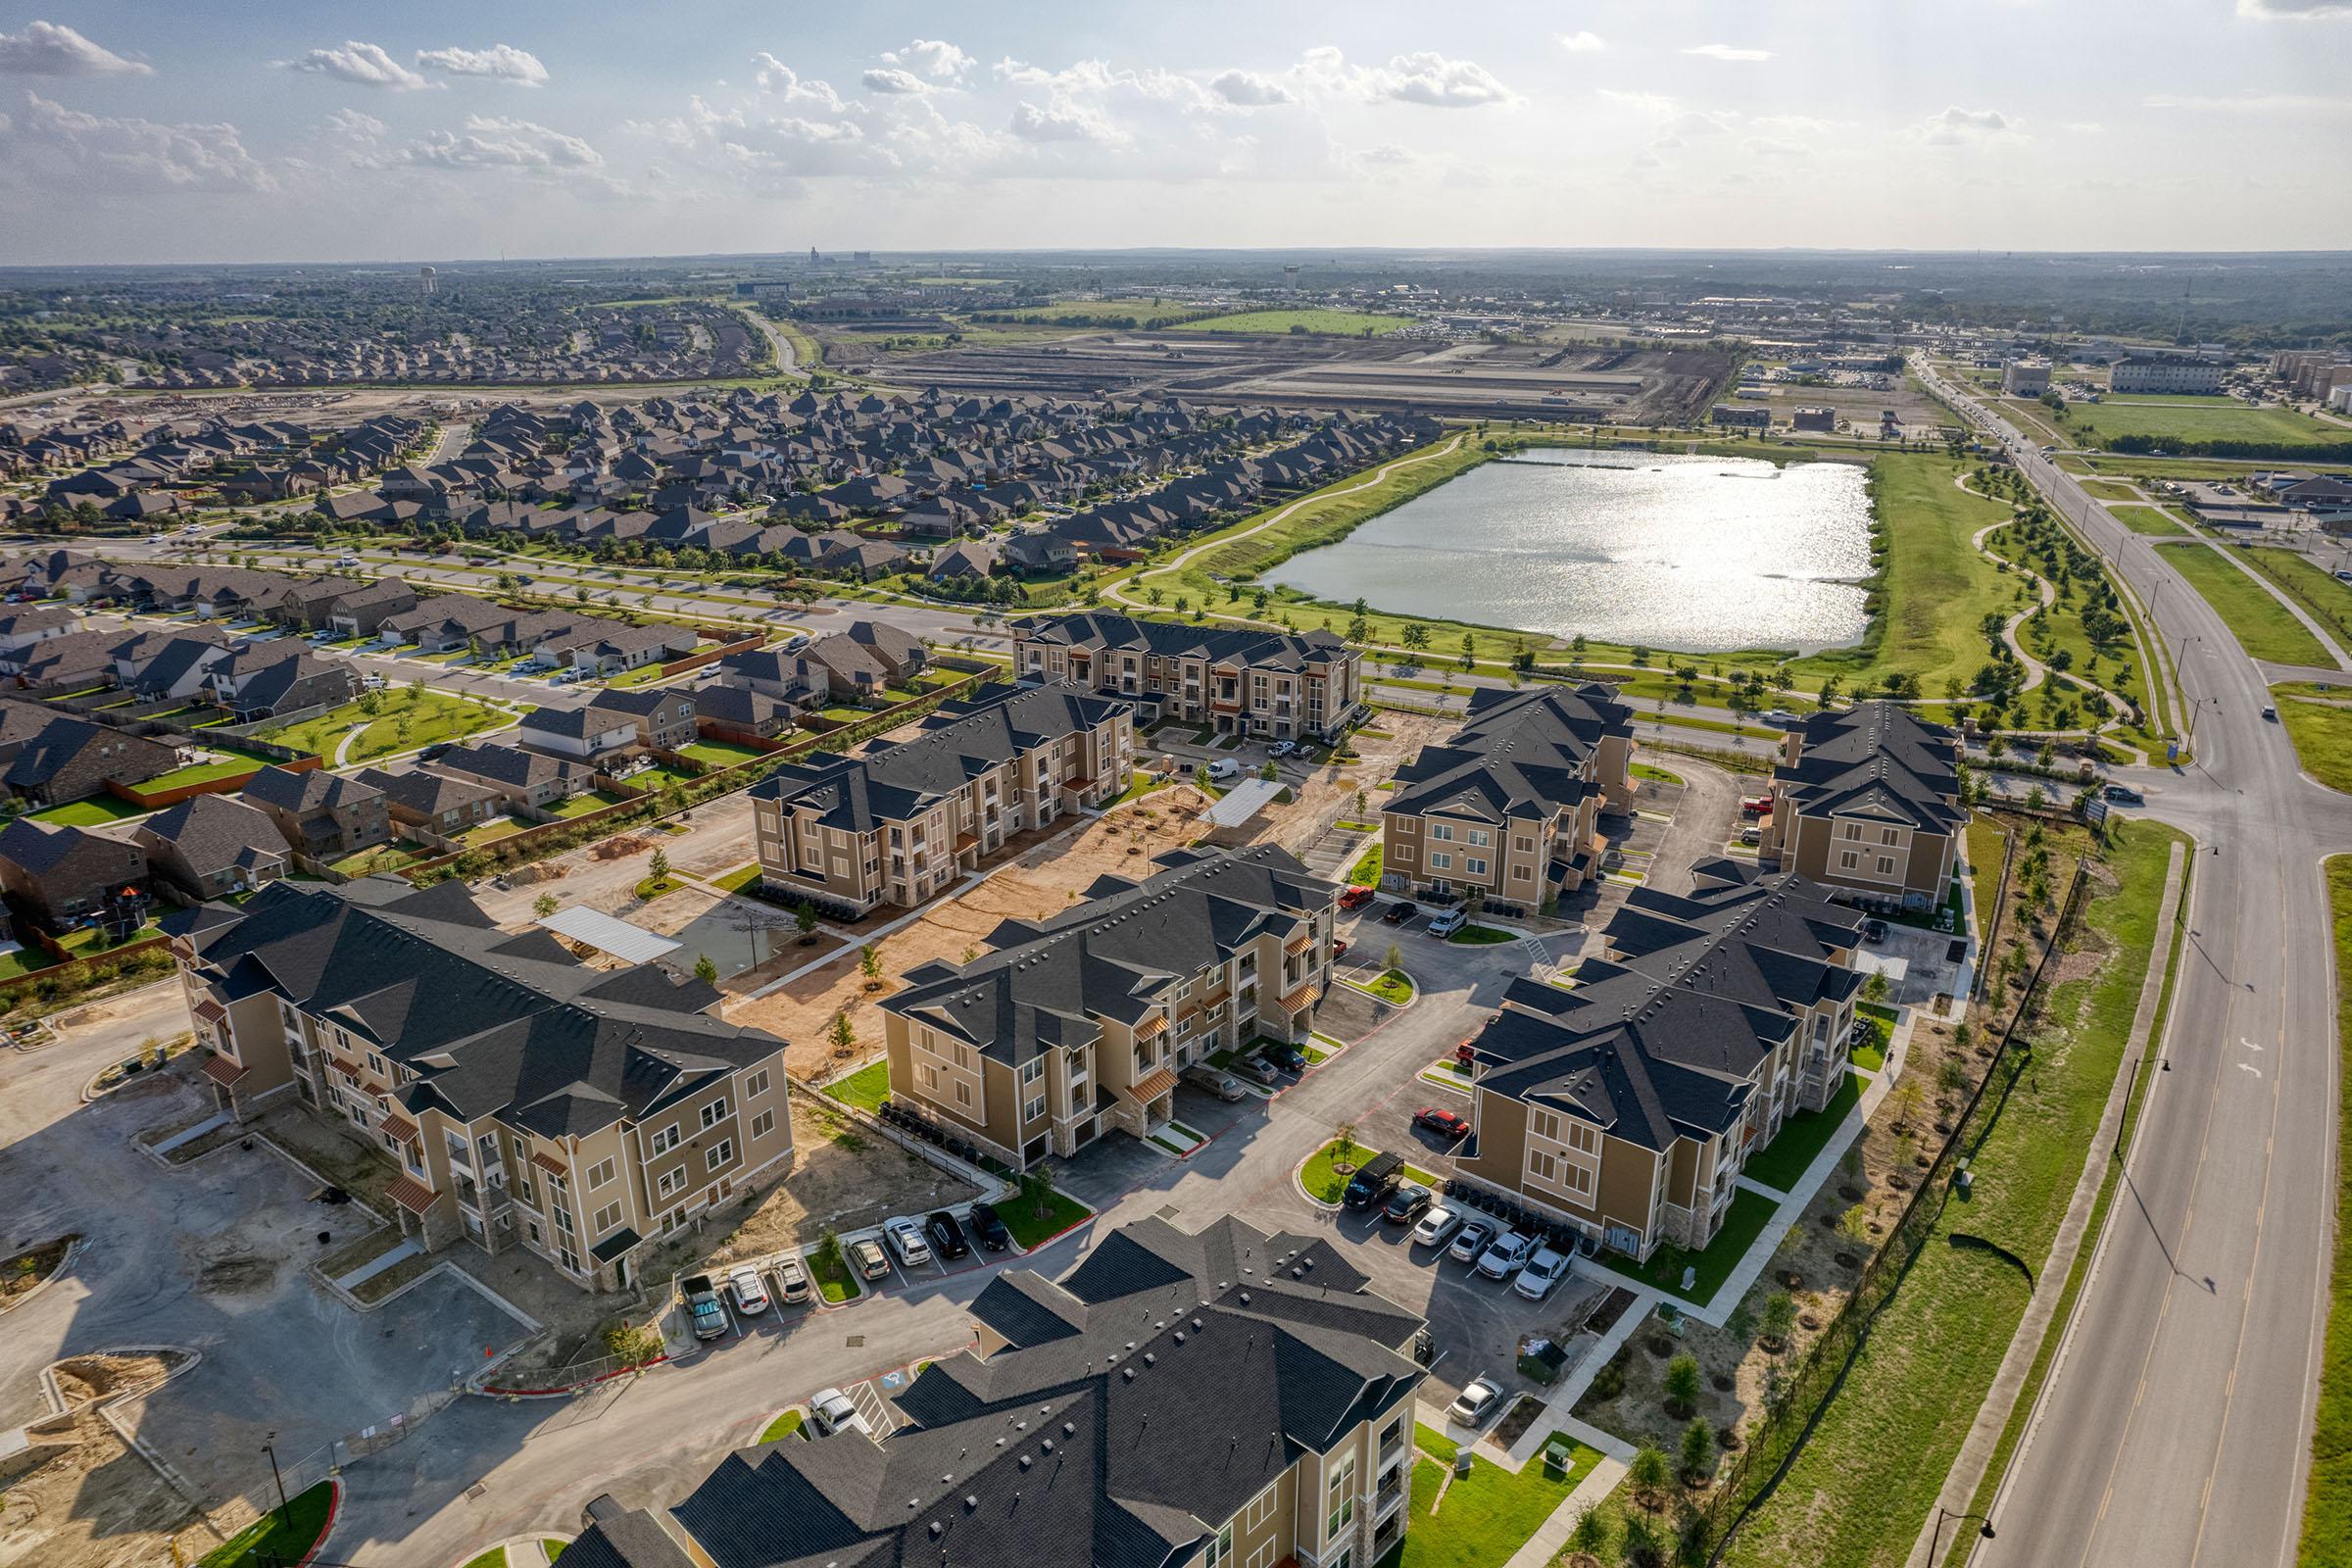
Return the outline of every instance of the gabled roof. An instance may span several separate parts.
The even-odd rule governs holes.
[[[1230,662],[1253,668],[1302,670],[1338,662],[1351,657],[1344,642],[1329,631],[1318,629],[1298,635],[1261,630],[1143,620],[1102,611],[1060,616],[1032,616],[1012,623],[1017,635],[1045,644],[1102,651],[1128,651]]]
[[[1958,804],[1957,749],[1950,729],[1919,719],[1898,703],[1877,700],[1810,715],[1797,733],[1798,760],[1774,771],[1783,796],[1804,816],[1857,815],[1947,835],[1958,831],[1965,817]]]

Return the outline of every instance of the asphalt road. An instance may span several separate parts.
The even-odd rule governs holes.
[[[1997,1539],[1978,1544],[1976,1564],[2085,1565],[2291,1564],[2295,1558],[2327,1309],[2337,1100],[2330,923],[2319,862],[2352,846],[2352,801],[2302,775],[2288,736],[2260,713],[2268,699],[2262,675],[2203,598],[2172,572],[2148,541],[2117,524],[2072,479],[2019,439],[2013,453],[2029,475],[2124,572],[2178,658],[2186,697],[2198,706],[2193,765],[2116,772],[2147,794],[2149,813],[2187,829],[2198,841],[2187,912],[2189,936],[2156,1078],[2086,1286],[2030,1431],[1991,1508]]]

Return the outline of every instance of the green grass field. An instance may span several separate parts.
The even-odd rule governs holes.
[[[1480,1457],[1468,1475],[1444,1486],[1447,1466],[1458,1450],[1451,1442],[1431,1428],[1415,1425],[1414,1446],[1423,1455],[1412,1460],[1411,1499],[1405,1506],[1413,1518],[1401,1545],[1398,1568],[1495,1568],[1507,1562],[1571,1494],[1601,1457],[1596,1449],[1568,1438],[1570,1460],[1557,1477],[1549,1475],[1542,1462],[1533,1459],[1515,1474]]]
[[[2291,737],[2303,769],[2328,787],[2352,793],[2352,688],[2326,687],[2313,683],[2286,683],[2271,688],[2279,718]]]
[[[770,1443],[798,1434],[802,1429],[805,1413],[799,1409],[784,1411],[764,1428],[759,1441],[763,1444]]]
[[[2086,479],[2081,484],[2083,491],[2095,499],[2130,502],[2139,500],[2139,494],[2135,486],[2123,481],[2098,479]]]
[[[1861,1080],[1849,1072],[1836,1095],[1821,1112],[1801,1111],[1787,1120],[1771,1144],[1745,1161],[1741,1171],[1748,1179],[1783,1192],[1791,1190],[1858,1102]]]
[[[2183,536],[2190,531],[2166,509],[2147,505],[2130,505],[2110,508],[2109,513],[2117,520],[2135,533],[2154,536]]]
[[[823,1088],[826,1095],[845,1103],[870,1112],[877,1111],[889,1096],[888,1061],[881,1059],[844,1077],[833,1081]]]
[[[2352,429],[2327,424],[2290,410],[2274,407],[2257,408],[2232,399],[2127,398],[2094,404],[2072,404],[2059,429],[2080,446],[2103,446],[2122,436],[2146,436],[2160,443],[2182,441],[2235,441],[2266,442],[2286,451],[2300,445],[2329,445],[2352,439]]]
[[[326,1526],[332,1504],[332,1484],[321,1482],[289,1499],[285,1509],[274,1509],[202,1558],[197,1568],[261,1568],[262,1564],[301,1562],[309,1554]]]
[[[998,1201],[997,1207],[1015,1245],[1026,1250],[1075,1225],[1092,1211],[1084,1203],[1057,1191],[1051,1194],[1041,1214],[1037,1204],[1015,1194]]]
[[[466,738],[505,723],[508,715],[473,700],[437,691],[409,689],[383,694],[376,715],[370,716],[359,703],[348,704],[297,723],[258,732],[256,738],[318,755],[332,763],[343,737],[357,726],[361,730],[342,760],[347,763],[356,763],[433,744]]]
[[[2303,610],[2330,631],[2339,643],[2352,643],[2352,583],[2345,583],[2296,551],[2274,547],[2259,547],[2237,552],[2236,559],[2252,566],[2288,595]]]
[[[1178,330],[1268,334],[1287,334],[1298,329],[1310,335],[1379,336],[1412,323],[1412,317],[1308,308],[1290,310],[1262,310],[1208,317],[1182,323]]]
[[[54,826],[95,826],[144,814],[147,808],[112,795],[98,795],[76,801],[64,803],[27,813],[28,819]]]
[[[2250,658],[2276,662],[2322,666],[2329,662],[2322,647],[2306,628],[2257,581],[2208,546],[2200,543],[2160,546],[2165,561],[2180,570],[2225,620]]]
[[[765,754],[754,748],[733,743],[699,740],[679,749],[679,754],[717,767],[725,767],[756,759]]]
[[[1746,1568],[1800,1562],[1819,1568],[1858,1568],[1900,1562],[1933,1503],[2025,1312],[2031,1287],[2017,1269],[1991,1252],[1949,1244],[1949,1233],[1963,1229],[2037,1265],[2047,1257],[2119,1067],[2143,980],[2158,951],[2156,921],[2174,831],[2138,820],[2120,829],[2108,859],[2118,885],[2089,901],[2083,923],[2104,938],[2105,956],[2092,970],[2052,987],[2033,1057],[1971,1162],[1976,1178],[1972,1202],[1951,1204],[1875,1326],[1851,1370],[1778,1488],[1750,1519],[1723,1560]],[[1982,876],[1997,876],[1997,854]]]
[[[1656,1248],[1644,1263],[1619,1252],[1601,1251],[1594,1260],[1617,1272],[1677,1295],[1684,1295],[1682,1281],[1686,1268],[1696,1270],[1695,1283],[1685,1298],[1704,1307],[1775,1214],[1778,1204],[1753,1190],[1740,1189],[1715,1238],[1705,1249],[1695,1251],[1666,1244]]]
[[[258,771],[272,764],[275,760],[258,753],[244,751],[229,745],[208,745],[206,749],[225,754],[224,760],[195,763],[141,782],[137,787],[145,791],[160,792],[199,783],[208,783]]]
[[[2352,857],[2335,857],[2326,864],[2333,923],[2338,1001],[2339,1094],[2337,1220],[2332,1269],[2332,1300],[2321,1372],[2321,1386],[2305,1509],[2300,1561],[2308,1566],[2342,1562],[2345,1544],[2352,1541],[2352,986],[2345,983],[2347,967],[2352,965]]]

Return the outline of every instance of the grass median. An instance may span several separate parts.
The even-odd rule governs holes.
[[[2352,793],[2352,688],[2339,688],[2311,683],[2285,683],[2271,688],[2280,721],[2288,731],[2303,769],[2328,788]]]
[[[2323,666],[2331,662],[2310,631],[2259,582],[2222,556],[2215,547],[2198,543],[2160,546],[2163,560],[2180,571],[2227,623],[2248,657],[2267,662]]]
[[[2352,963],[2352,857],[2337,856],[2326,863],[2335,946],[2340,1109],[2338,1127],[2337,1218],[2332,1268],[2332,1300],[2326,1340],[2299,1561],[2310,1568],[2345,1561],[2346,1543],[2352,1542],[2352,988],[2344,984],[2347,965]]]

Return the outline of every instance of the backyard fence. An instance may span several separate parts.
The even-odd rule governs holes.
[[[2031,1066],[2031,1044],[2012,1050],[2013,1038],[2036,1010],[2046,972],[2079,920],[2087,883],[2087,860],[2078,862],[2050,940],[2015,1010],[1992,1044],[1992,1060],[1880,1250],[1866,1261],[1850,1295],[1784,1385],[1778,1400],[1767,1396],[1764,1414],[1736,1455],[1700,1515],[1697,1526],[1712,1548],[1706,1562],[1717,1565],[1740,1528],[1784,1479],[1844,1383],[1880,1314],[1894,1298],[1911,1267],[1935,1234],[1961,1162],[1990,1135],[2016,1080]]]

